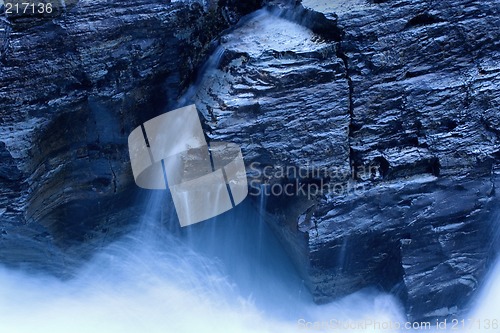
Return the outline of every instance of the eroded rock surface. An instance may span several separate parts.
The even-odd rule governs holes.
[[[197,101],[206,119],[208,136],[215,141],[231,141],[241,144],[254,181],[264,167],[327,170],[329,177],[320,177],[312,171],[300,177],[298,184],[321,184],[330,190],[311,199],[303,195],[269,197],[267,207],[268,217],[295,260],[317,302],[325,302],[371,285],[394,293],[406,304],[409,317],[416,320],[460,315],[483,280],[498,247],[495,237],[498,227],[493,212],[499,204],[497,192],[500,140],[498,132],[500,69],[500,29],[500,9],[496,1],[424,1],[417,4],[404,1],[326,1],[304,0],[301,5],[276,5],[227,36],[219,51],[220,63],[200,85]],[[260,177],[257,184],[297,184],[293,177]],[[259,170],[250,165],[258,161]]]
[[[89,244],[88,251],[114,238],[137,219],[140,193],[134,186],[129,164],[127,137],[131,130],[175,103],[182,91],[194,77],[197,69],[204,60],[214,38],[231,24],[225,16],[236,19],[258,4],[249,2],[246,7],[225,2],[222,6],[216,2],[143,0],[137,1],[81,1],[51,2],[55,11],[46,15],[15,15],[4,13],[4,5],[0,22],[0,158],[0,263],[44,265],[48,263],[63,263],[56,248],[68,248],[75,244]],[[87,251],[76,247],[76,256],[85,256]],[[54,267],[55,272],[64,272],[62,267]]]
[[[68,264],[67,257],[59,255],[61,246],[83,257],[88,251],[73,244],[89,244],[88,249],[112,239],[140,214],[137,208],[139,191],[132,184],[126,142],[130,130],[159,113],[178,105],[177,100],[184,93],[183,103],[194,99],[204,117],[208,138],[241,144],[248,167],[253,192],[275,185],[290,185],[294,195],[273,195],[266,199],[267,218],[291,255],[318,303],[323,302],[372,286],[397,294],[406,306],[411,320],[461,315],[483,279],[499,245],[494,211],[498,206],[500,143],[499,93],[500,65],[499,7],[496,1],[350,1],[305,0],[300,4],[269,1],[269,10],[256,12],[222,37],[218,48],[213,52],[215,38],[243,15],[258,9],[261,1],[83,1],[67,1],[49,16],[1,16],[0,30],[0,262],[11,264],[51,264],[60,275]],[[196,80],[195,72],[211,49],[213,53],[200,81],[184,94],[186,87]],[[330,189],[322,193],[303,192],[305,185]],[[289,168],[303,173],[278,176],[274,171]],[[261,174],[269,166],[271,177]]]

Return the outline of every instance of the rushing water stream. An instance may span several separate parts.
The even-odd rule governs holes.
[[[143,218],[136,231],[110,246],[81,269],[74,279],[65,282],[43,275],[31,276],[22,272],[4,269],[0,269],[0,320],[1,332],[17,333],[48,332],[101,332],[106,333],[121,332],[204,332],[230,333],[245,332],[271,333],[317,331],[303,328],[314,322],[354,323],[371,321],[375,323],[405,322],[400,305],[390,296],[368,289],[327,305],[319,306],[314,304],[286,255],[251,205],[245,204],[230,212],[211,221],[187,228],[174,238],[164,227],[172,218],[173,211],[161,213],[159,208],[165,201],[164,194],[154,193],[150,199]],[[484,291],[473,314],[474,318],[490,318],[497,313],[496,307],[500,294],[499,266]],[[322,331],[343,332],[390,332],[398,330],[368,328],[333,330],[327,327]]]
[[[264,207],[253,207],[248,201],[229,212],[210,221],[186,228],[173,235],[165,226],[173,223],[175,211],[159,209],[169,201],[167,193],[153,192],[147,202],[142,221],[138,221],[137,230],[106,248],[78,271],[73,279],[62,281],[50,276],[34,275],[0,267],[0,332],[13,333],[101,333],[151,332],[172,333],[209,333],[267,332],[276,333],[319,331],[310,327],[316,322],[321,326],[325,323],[337,325],[334,331],[327,324],[322,331],[339,332],[391,332],[397,329],[386,329],[386,323],[405,323],[404,310],[392,296],[372,290],[364,290],[327,305],[315,305],[288,257],[261,218],[258,210]],[[492,318],[498,315],[498,301],[500,297],[500,264],[491,276],[470,316],[476,318]],[[208,62],[203,72],[216,66],[225,51],[220,47]],[[197,86],[192,86],[179,103],[187,104],[194,95]],[[350,321],[374,324],[363,328],[341,327]],[[268,17],[260,12],[255,18]],[[374,326],[378,321],[380,330]],[[492,328],[488,332],[500,331]]]
[[[0,324],[3,332],[108,332],[299,332],[298,320],[321,321],[332,319],[395,318],[400,319],[398,307],[391,297],[368,291],[356,294],[338,302],[324,306],[314,305],[296,272],[278,243],[250,205],[246,204],[216,219],[185,229],[179,237],[174,237],[161,227],[158,207],[165,202],[161,194],[153,194],[143,220],[135,232],[110,246],[79,271],[75,278],[65,282],[46,276],[30,276],[18,271],[0,270]]]

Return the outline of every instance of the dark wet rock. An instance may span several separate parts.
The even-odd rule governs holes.
[[[244,16],[250,14],[256,10],[256,9],[261,8],[265,0],[248,0],[244,1],[234,0],[219,0],[217,6],[217,7],[220,12],[222,17],[227,20],[230,24],[237,24],[240,19]]]
[[[244,26],[231,34],[223,37],[223,42],[218,51],[220,55],[220,69],[206,73],[196,98],[201,101],[198,109],[204,115],[211,130],[208,135],[211,140],[235,142],[241,145],[248,163],[257,162],[263,165],[286,165],[293,162],[303,165],[310,163],[319,168],[326,167],[331,158],[337,158],[343,167],[349,169],[347,140],[349,120],[349,111],[348,87],[343,62],[335,56],[337,47],[324,41],[309,30],[287,20],[277,18],[262,10]],[[324,123],[323,118],[332,119],[332,122]],[[327,90],[332,97],[325,95]]]
[[[270,10],[256,12],[235,29],[226,31],[215,51],[218,35],[260,5],[260,1],[140,1],[68,1],[49,16],[1,15],[0,28],[0,262],[31,267],[51,262],[55,271],[65,273],[71,261],[61,254],[60,248],[78,258],[127,230],[128,225],[141,215],[139,198],[143,193],[135,188],[129,167],[126,139],[132,129],[166,109],[172,109],[191,82],[197,81],[196,71],[211,51],[213,55],[196,91],[186,93],[184,101],[194,97],[205,120],[206,135],[212,140],[241,144],[248,166],[253,195],[279,184],[294,195],[270,195],[265,201],[267,218],[291,255],[317,302],[325,302],[369,286],[392,292],[404,302],[411,320],[461,315],[483,280],[499,244],[493,211],[498,207],[500,150],[499,85],[500,76],[499,9],[496,1],[423,1],[417,4],[404,1],[302,1],[266,1]]]
[[[498,206],[499,131],[500,35],[499,7],[495,1],[386,2],[346,1],[335,2],[304,0],[300,6],[273,5],[269,12],[259,12],[254,19],[224,38],[218,68],[207,74],[196,95],[199,108],[205,116],[208,136],[215,141],[231,141],[241,145],[249,168],[249,179],[254,185],[254,193],[277,184],[290,185],[295,196],[273,195],[267,200],[268,219],[296,262],[316,300],[323,303],[371,285],[392,292],[405,303],[410,319],[428,319],[461,315],[485,276],[498,248],[494,243],[498,228],[494,213]],[[325,187],[325,193],[309,197],[299,190],[313,184]],[[305,171],[302,175],[275,173],[288,167]],[[266,166],[274,167],[270,177],[261,174]]]
[[[63,248],[79,257],[123,233],[142,213],[139,209],[141,192],[136,189],[131,175],[127,146],[127,137],[131,130],[146,120],[163,112],[165,105],[173,105],[194,76],[197,69],[204,60],[213,40],[231,24],[221,14],[222,7],[214,2],[141,0],[137,1],[65,1],[67,7],[61,7],[60,1],[51,1],[55,10],[49,15],[13,15],[2,12],[0,20],[0,183],[0,263],[42,265],[64,261],[57,250]],[[234,11],[233,16],[243,15],[250,7]],[[87,244],[86,249],[72,250],[74,244]],[[228,4],[223,11],[231,12]]]

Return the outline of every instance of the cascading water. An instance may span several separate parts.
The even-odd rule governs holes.
[[[389,296],[366,292],[353,295],[336,303],[325,306],[315,306],[287,257],[251,205],[246,204],[216,219],[182,230],[180,237],[174,237],[162,226],[159,207],[165,202],[164,194],[156,193],[151,196],[143,219],[136,231],[110,246],[79,270],[74,279],[65,282],[43,275],[30,276],[17,271],[0,269],[0,323],[3,332],[23,333],[34,332],[140,332],[291,332],[300,331],[299,320],[324,321],[328,317],[351,319],[373,318],[400,319],[396,305]],[[164,215],[164,219],[170,219],[173,210]]]
[[[360,329],[348,324],[371,321],[375,323],[404,323],[402,310],[391,296],[372,291],[362,291],[330,304],[321,306],[314,304],[286,255],[251,205],[246,204],[213,220],[184,229],[177,238],[164,228],[175,212],[169,209],[163,212],[158,208],[168,200],[163,193],[154,193],[149,200],[144,216],[136,231],[110,246],[79,270],[74,279],[64,282],[48,276],[28,275],[18,271],[0,269],[0,323],[3,332],[17,333],[46,332],[121,332],[260,332],[272,333],[313,331],[372,332],[395,332],[398,330],[369,327]],[[471,318],[494,318],[496,311],[495,305],[500,295],[500,264],[493,273]],[[329,325],[344,325],[344,330],[333,330]]]
[[[346,323],[373,322],[386,323],[405,322],[402,308],[391,296],[372,290],[365,290],[326,305],[315,305],[291,262],[262,219],[262,214],[248,202],[227,213],[209,221],[180,230],[173,234],[167,226],[173,224],[175,213],[172,206],[162,209],[171,199],[167,193],[151,192],[144,209],[144,215],[134,232],[111,245],[91,260],[78,271],[73,279],[62,281],[45,275],[29,275],[20,271],[0,267],[0,332],[19,333],[70,332],[75,333],[152,332],[183,333],[207,332],[228,333],[248,332],[269,333],[320,331],[353,332],[396,332],[396,329],[351,326]],[[473,318],[493,318],[500,294],[500,265],[497,266],[471,314]],[[216,66],[223,54],[223,48],[219,50],[206,67]],[[180,104],[188,102],[197,88],[193,85]],[[268,14],[259,13],[254,19],[268,19]],[[266,197],[260,197],[260,210],[264,209]],[[492,328],[488,332],[500,331]]]

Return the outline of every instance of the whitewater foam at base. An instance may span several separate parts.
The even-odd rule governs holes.
[[[399,330],[387,328],[390,323],[404,323],[403,310],[391,296],[374,291],[362,291],[330,304],[321,306],[315,305],[279,244],[253,209],[247,205],[217,219],[189,229],[180,237],[175,237],[167,232],[158,219],[158,211],[148,215],[134,233],[111,245],[80,269],[73,280],[65,281],[42,275],[33,275],[4,268],[0,269],[0,332],[19,333],[55,333],[59,332],[86,333],[163,332],[184,333],[293,332],[394,332]],[[479,318],[491,315],[500,296],[498,274],[494,275],[473,315]],[[160,197],[150,201],[149,210],[158,205],[164,199]],[[379,327],[358,325],[369,322],[379,323]]]
[[[19,333],[43,333],[70,332],[74,333],[155,332],[189,333],[228,332],[304,332],[299,323],[300,318],[307,322],[327,320],[319,317],[351,318],[380,317],[396,308],[389,296],[356,294],[337,303],[321,307],[313,305],[307,292],[276,241],[262,223],[259,227],[252,219],[258,215],[240,210],[188,231],[180,240],[166,232],[157,219],[158,212],[150,213],[134,233],[108,247],[87,264],[81,267],[73,279],[66,281],[43,275],[33,275],[4,268],[0,268],[0,332]],[[148,206],[151,211],[163,201],[162,197],[151,200]],[[235,222],[235,214],[246,217]]]

